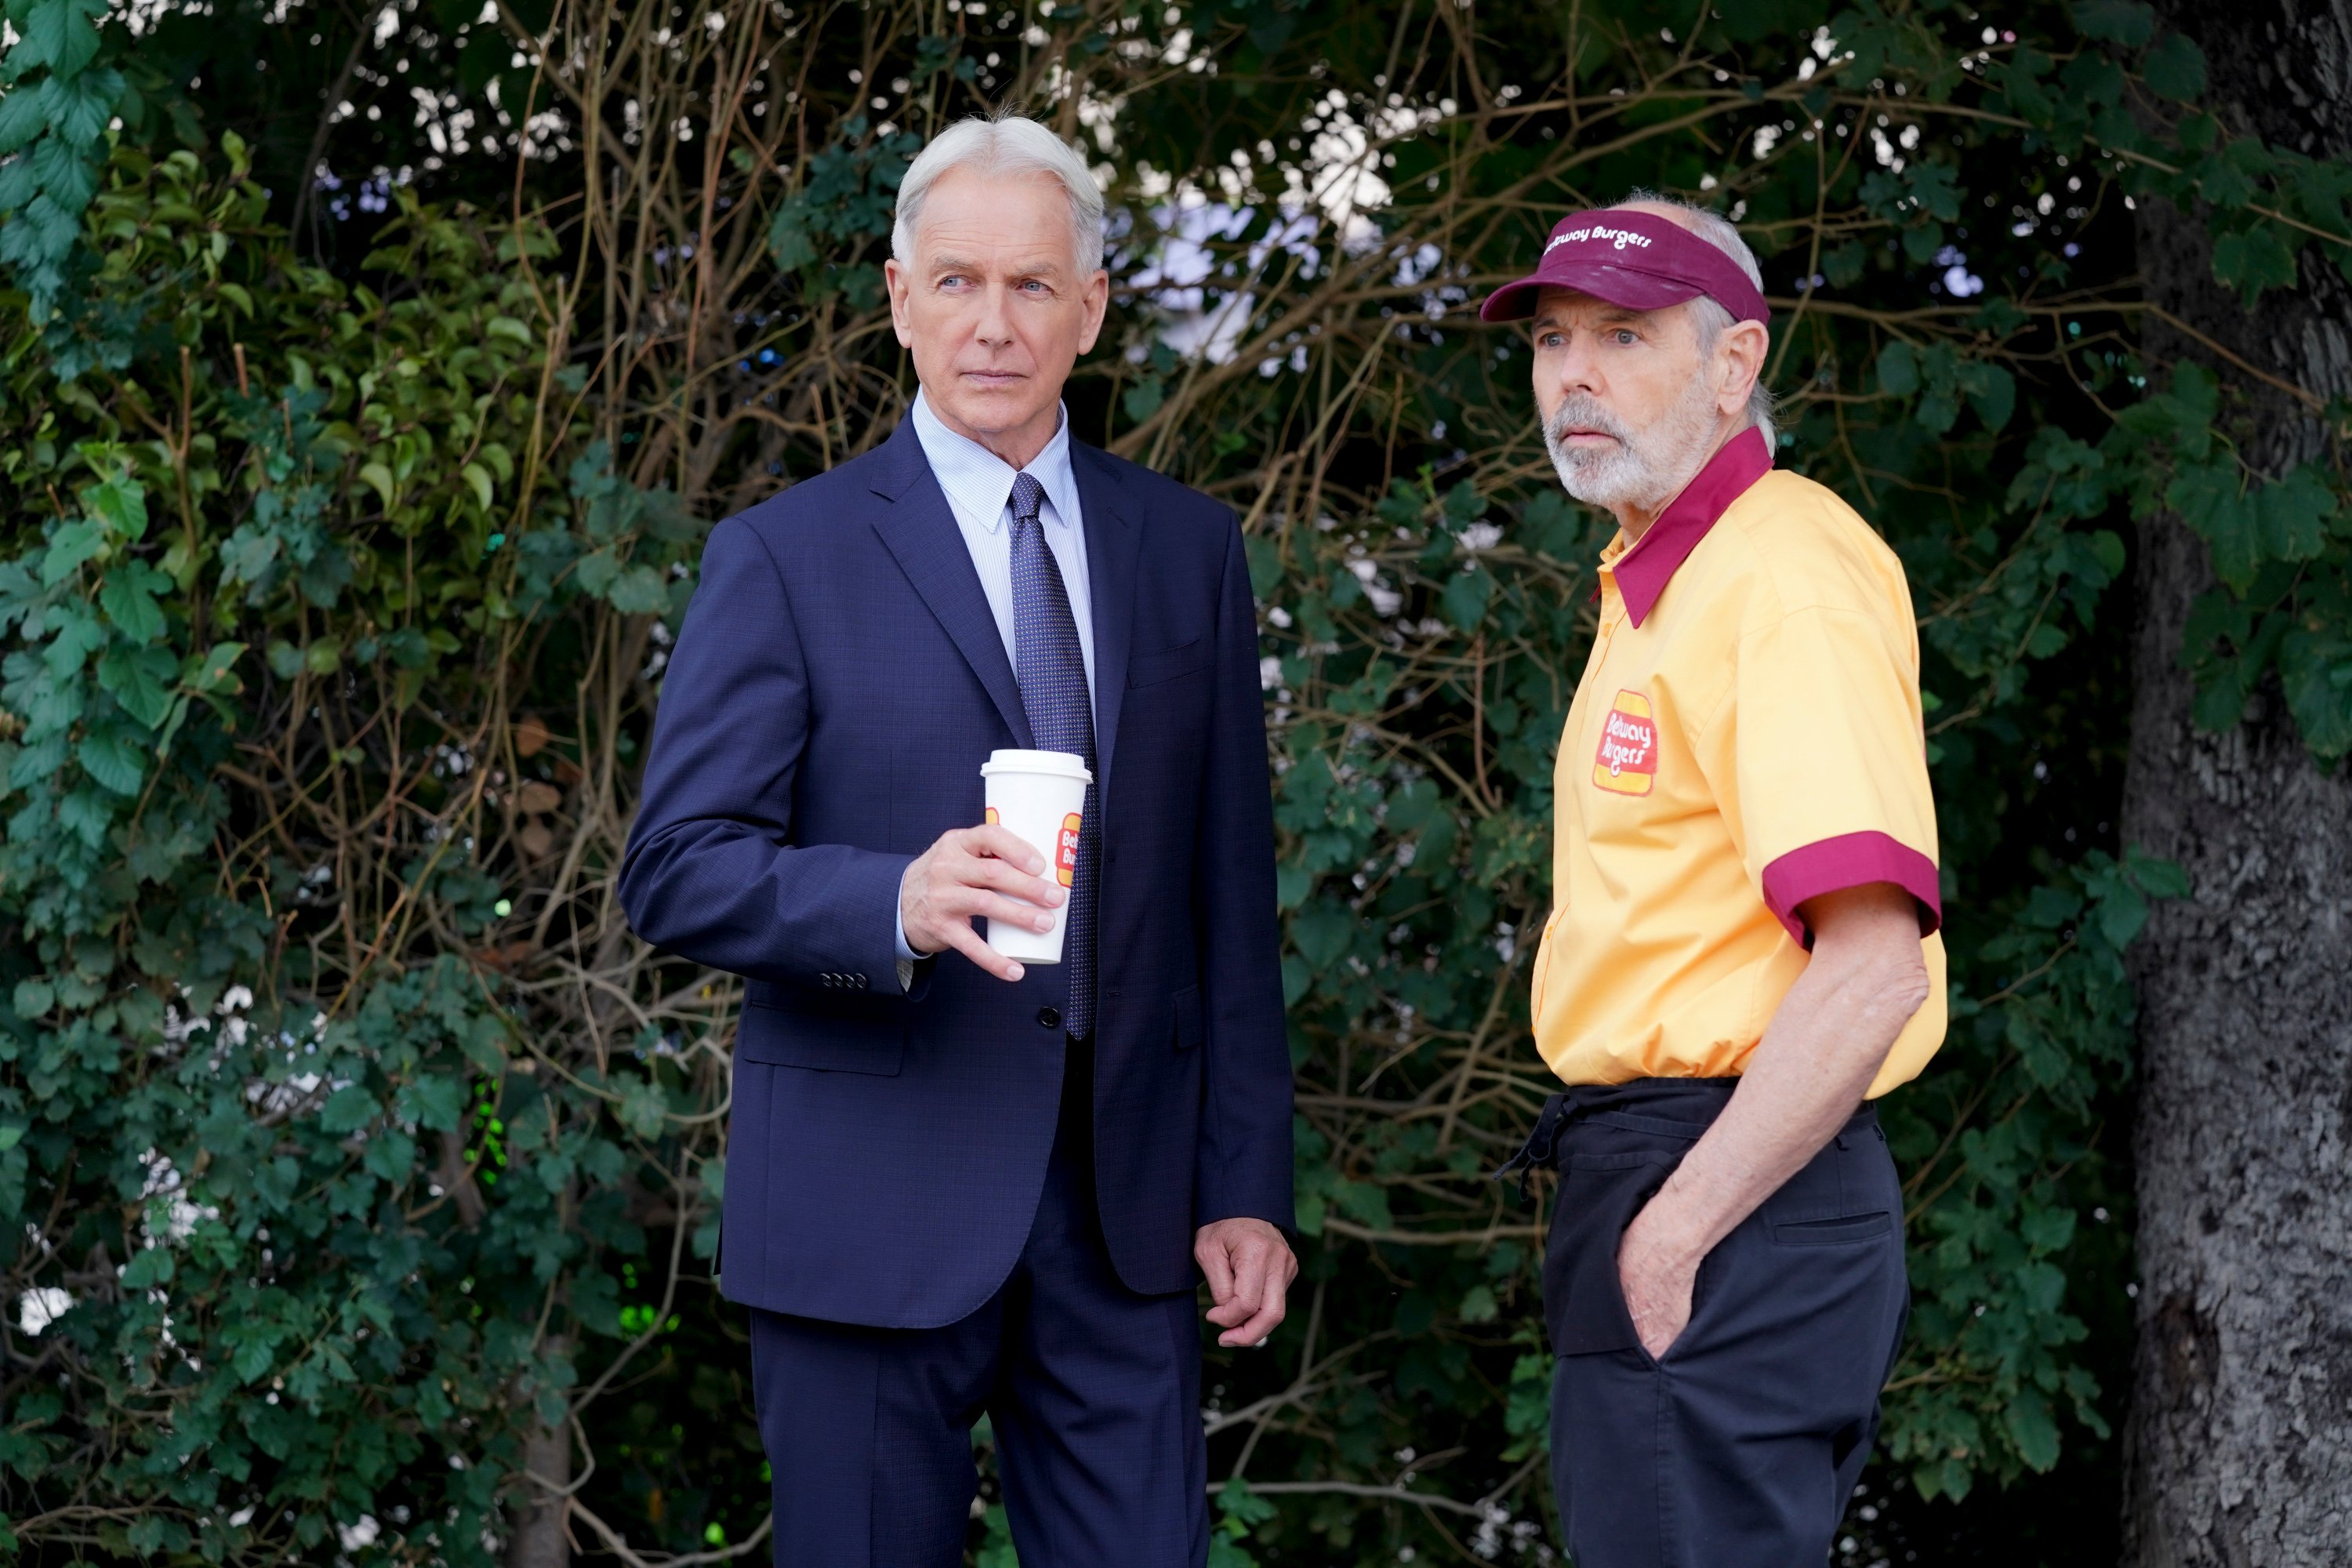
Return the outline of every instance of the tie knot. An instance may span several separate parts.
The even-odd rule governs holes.
[[[1016,472],[1012,490],[1010,504],[1015,523],[1039,521],[1045,493],[1040,481],[1026,471]]]

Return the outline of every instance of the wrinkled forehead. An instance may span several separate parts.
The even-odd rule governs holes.
[[[927,262],[959,261],[970,266],[1009,267],[1018,270],[1072,269],[1076,262],[1076,238],[1067,193],[1052,174],[1035,171],[990,171],[961,166],[944,173],[925,195],[912,228],[916,249]]]

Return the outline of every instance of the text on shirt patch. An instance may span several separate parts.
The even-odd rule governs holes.
[[[1628,690],[1621,690],[1605,720],[1593,770],[1593,784],[1604,790],[1626,795],[1646,795],[1651,791],[1657,767],[1657,738],[1652,707],[1645,696]]]

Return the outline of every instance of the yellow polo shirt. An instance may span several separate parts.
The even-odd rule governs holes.
[[[1564,729],[1556,771],[1555,906],[1535,963],[1532,1011],[1538,1049],[1569,1085],[1738,1074],[1806,962],[1811,942],[1797,906],[1827,892],[1881,881],[1905,888],[1918,902],[1930,999],[1904,1029],[1868,1093],[1874,1098],[1916,1076],[1943,1041],[1947,1019],[1935,816],[1926,762],[1916,626],[1902,564],[1883,541],[1832,491],[1798,475],[1773,471],[1764,437],[1752,428],[1729,441],[1631,549],[1621,533],[1601,557],[1600,628]]]

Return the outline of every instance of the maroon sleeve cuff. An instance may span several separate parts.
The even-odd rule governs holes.
[[[1938,876],[1935,862],[1885,833],[1871,831],[1843,835],[1811,843],[1781,856],[1764,868],[1761,881],[1766,904],[1796,941],[1810,952],[1814,937],[1796,910],[1801,904],[1820,895],[1875,883],[1891,883],[1912,894],[1918,905],[1922,938],[1939,930],[1941,918]]]

